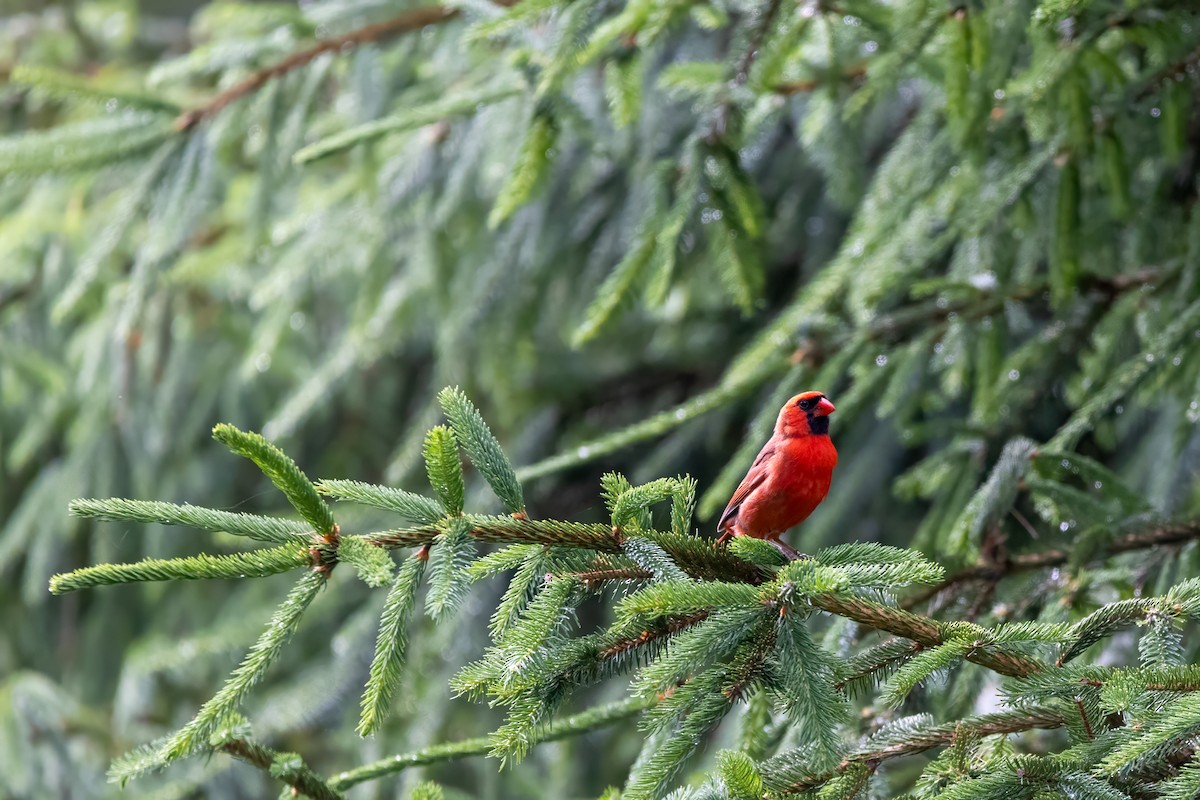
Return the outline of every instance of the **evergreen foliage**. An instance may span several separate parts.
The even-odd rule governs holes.
[[[958,3],[778,0],[501,0],[418,6],[388,1],[126,3],[17,4],[0,26],[0,598],[11,614],[0,643],[0,797],[264,797],[274,790],[305,797],[902,798],[1189,798],[1200,796],[1200,482],[1200,12],[1189,3],[1038,0]],[[809,557],[788,563],[766,542],[744,538],[716,548],[709,530],[791,394],[809,387],[831,396],[840,462],[829,498],[792,538]]]

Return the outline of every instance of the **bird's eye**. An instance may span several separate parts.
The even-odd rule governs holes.
[[[814,406],[817,401],[813,398],[806,398],[801,400],[797,402],[798,407],[806,411],[811,410]]]

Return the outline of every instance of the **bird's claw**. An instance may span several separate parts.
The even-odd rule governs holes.
[[[777,549],[789,562],[809,558],[809,556],[796,550],[781,540],[775,539],[769,539],[770,544]]]

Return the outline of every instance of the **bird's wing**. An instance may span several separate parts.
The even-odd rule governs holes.
[[[734,493],[719,520],[717,528],[718,532],[726,532],[727,524],[735,517],[740,506],[750,493],[764,482],[768,472],[760,467],[775,453],[775,446],[769,442],[759,453],[745,477]]]

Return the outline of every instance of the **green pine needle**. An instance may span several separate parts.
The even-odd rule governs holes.
[[[376,642],[375,653],[371,663],[368,680],[362,698],[360,720],[357,729],[361,736],[368,736],[376,732],[386,717],[395,691],[402,675],[407,641],[407,625],[415,604],[416,593],[426,566],[425,554],[417,553],[405,560],[398,573],[385,601]]]
[[[492,105],[521,94],[521,87],[507,83],[502,83],[493,87],[485,87],[457,94],[422,105],[407,109],[397,114],[353,127],[314,142],[298,150],[292,158],[296,164],[307,165],[359,145],[371,142],[384,137],[439,123],[452,118],[468,116],[475,113],[483,106]]]
[[[465,488],[463,472],[458,449],[458,442],[453,432],[445,426],[438,426],[431,429],[426,436],[423,452],[429,480],[442,505],[450,515],[460,515],[464,509]]]
[[[426,595],[425,607],[428,614],[436,621],[443,621],[456,611],[470,590],[471,582],[468,570],[476,554],[470,523],[466,518],[458,517],[451,520],[448,530],[438,535],[431,547],[429,574],[429,589]]]
[[[626,538],[622,546],[624,554],[638,566],[651,572],[655,581],[674,581],[685,582],[690,580],[689,576],[681,570],[660,545],[648,539],[637,536],[631,536]]]
[[[291,458],[260,434],[242,431],[231,425],[223,423],[213,427],[213,437],[227,446],[235,453],[252,460],[286,497],[301,516],[320,534],[327,537],[333,534],[336,524],[328,506],[320,496],[312,483]]]
[[[687,614],[715,608],[751,607],[761,605],[760,592],[756,587],[740,583],[679,581],[668,581],[650,585],[619,601],[614,609],[618,619],[625,621],[643,618],[652,619],[672,615]]]
[[[597,337],[607,325],[616,318],[620,309],[633,295],[657,248],[657,240],[651,233],[657,226],[647,226],[647,232],[632,244],[624,257],[611,272],[597,291],[595,298],[584,313],[584,319],[573,333],[571,341],[573,347],[578,349]]]
[[[171,116],[140,111],[116,114],[59,126],[47,131],[37,131],[0,138],[0,176],[39,174],[49,172],[72,172],[103,167],[142,155],[164,143],[175,134]]]
[[[267,576],[311,565],[313,558],[309,548],[293,546],[282,547],[216,556],[203,554],[196,556],[173,559],[150,559],[128,564],[102,564],[52,576],[50,582],[50,592],[60,594],[98,586],[148,581],[230,579]]]
[[[730,800],[761,800],[765,794],[765,789],[756,764],[747,755],[734,751],[726,750],[717,755],[718,770]]]
[[[157,501],[130,500],[121,498],[103,499],[79,499],[71,501],[69,509],[74,516],[106,520],[123,520],[170,525],[180,525],[243,536],[260,541],[273,543],[304,542],[312,527],[306,523],[281,518],[223,511],[186,504],[179,505]]]
[[[988,479],[979,489],[963,511],[948,540],[953,553],[964,557],[977,550],[981,544],[983,531],[1007,514],[1018,494],[1020,480],[1030,468],[1032,457],[1036,451],[1035,444],[1030,439],[1018,437],[1011,440],[1004,447]]]
[[[316,488],[321,494],[334,497],[340,500],[358,503],[396,513],[408,521],[423,524],[435,524],[446,514],[438,502],[420,495],[398,489],[349,480],[326,479],[316,483]]]
[[[25,86],[50,97],[77,101],[81,100],[105,106],[106,110],[113,107],[132,109],[176,115],[182,110],[179,106],[158,96],[147,93],[104,85],[93,79],[84,78],[76,74],[46,67],[18,64],[13,69],[9,77],[11,84]]]
[[[458,440],[474,465],[484,477],[509,514],[524,514],[525,507],[522,488],[512,466],[502,448],[479,412],[466,396],[456,387],[447,387],[438,394],[438,399]]]
[[[550,166],[551,154],[558,136],[557,124],[547,115],[538,113],[534,116],[509,177],[499,193],[488,219],[488,226],[494,229],[506,221],[531,198]]]
[[[777,702],[796,725],[802,742],[811,747],[811,762],[819,768],[835,763],[841,754],[839,726],[849,718],[849,708],[843,697],[833,689],[837,671],[833,658],[815,642],[805,626],[805,621],[794,614],[789,614],[778,621],[773,657],[772,684]]]
[[[444,792],[441,786],[433,781],[425,781],[415,787],[410,797],[410,800],[444,800],[445,796]]]
[[[228,714],[237,710],[244,698],[254,686],[263,680],[267,671],[280,655],[284,646],[294,633],[304,612],[326,582],[325,574],[317,569],[305,574],[274,613],[265,630],[218,693],[203,705],[194,718],[163,745],[161,751],[164,762],[170,762],[201,751],[207,747],[209,737]]]
[[[512,548],[510,557],[503,562],[506,568],[513,564],[517,569],[491,617],[489,629],[493,641],[499,641],[516,622],[528,604],[536,595],[540,588],[544,586],[544,577],[551,563],[544,547],[534,544],[528,545],[517,545]],[[513,563],[519,557],[519,563]]]
[[[388,551],[372,544],[360,537],[352,536],[343,536],[338,539],[337,554],[338,560],[353,567],[360,579],[370,587],[377,588],[387,585],[391,581],[395,566]]]

